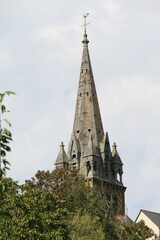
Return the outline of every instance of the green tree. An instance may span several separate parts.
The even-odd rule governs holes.
[[[31,180],[27,181],[29,186],[32,188],[47,189],[53,192],[63,201],[63,206],[67,208],[70,213],[68,221],[68,224],[72,226],[77,217],[81,216],[81,221],[79,226],[83,225],[83,224],[87,226],[89,221],[91,225],[92,223],[91,219],[94,219],[98,225],[101,233],[103,232],[102,237],[105,233],[105,239],[113,240],[119,240],[117,233],[114,226],[106,219],[106,214],[108,210],[109,206],[109,202],[103,193],[103,186],[96,186],[92,188],[87,185],[85,180],[83,176],[79,175],[76,170],[72,169],[65,170],[63,169],[58,169],[51,172],[47,171],[48,172],[42,171],[38,171],[34,178]],[[72,228],[72,240],[75,233],[76,236],[76,229]],[[87,239],[87,232],[84,238]],[[86,230],[86,232],[90,230]]]
[[[111,222],[110,220],[104,219],[106,220],[102,220],[104,221],[102,222],[105,235],[105,240],[114,240],[112,239],[116,240],[120,240],[119,236],[117,232],[116,225],[115,227],[115,222]]]
[[[78,174],[76,170],[72,169],[65,170],[63,169],[58,169],[51,172],[47,171],[38,171],[35,176],[35,177],[28,181],[29,186],[32,188],[47,189],[54,192],[64,203],[64,205],[71,213],[79,211],[83,212],[87,212],[92,215],[97,216],[104,219],[108,208],[109,203],[107,199],[103,196],[101,188],[96,186],[92,188],[87,185],[83,175]]]
[[[154,232],[146,225],[144,221],[140,221],[137,223],[134,222],[130,220],[125,221],[121,220],[120,219],[116,227],[118,235],[120,240],[126,239],[127,240],[145,240],[153,236],[154,236]]]
[[[112,217],[106,214],[110,205],[103,193],[103,186],[94,187],[92,188],[87,185],[84,177],[78,174],[76,170],[70,170],[59,169],[51,172],[38,171],[34,178],[28,181],[22,186],[20,186],[15,182],[10,179],[3,178],[3,182],[7,187],[0,202],[0,215],[2,216],[2,220],[0,223],[0,235],[2,240],[9,239],[35,239],[39,240],[44,239],[66,240],[70,239],[79,240],[100,239],[111,240],[142,240],[147,238],[153,236],[153,232],[142,222],[136,223],[126,217],[119,219],[114,215]]]
[[[92,216],[89,214],[84,212],[82,215],[82,213],[78,211],[69,222],[70,230],[70,236],[71,240],[105,240],[105,237],[104,230],[100,221],[98,217]]]
[[[53,239],[58,240],[68,240],[68,228],[67,223],[68,213],[67,209],[63,207],[63,204],[53,192],[46,190],[28,188],[28,185],[20,186],[15,182],[10,179],[2,179],[7,186],[7,188],[0,200],[0,215],[3,216],[0,222],[0,239],[7,240],[24,240],[28,239],[45,240]]]
[[[4,116],[8,111],[7,111],[6,107],[3,102],[6,95],[12,95],[16,93],[9,91],[7,91],[3,93],[0,93],[0,194],[2,193],[4,189],[4,185],[2,183],[2,179],[6,174],[6,170],[9,170],[9,166],[10,164],[6,157],[7,152],[11,151],[11,149],[9,145],[10,141],[12,141],[12,135],[8,128],[2,127],[2,122],[3,122],[9,126],[10,128],[11,124]]]

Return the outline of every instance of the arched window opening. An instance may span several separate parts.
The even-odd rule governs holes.
[[[87,177],[91,169],[91,166],[90,161],[87,161],[86,167],[87,169]]]
[[[75,159],[76,158],[76,154],[73,154],[72,157],[72,159]]]
[[[120,173],[118,171],[117,176],[117,181],[120,182]]]

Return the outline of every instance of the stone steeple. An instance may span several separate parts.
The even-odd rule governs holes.
[[[71,168],[76,168],[80,173],[84,175],[88,183],[92,186],[98,182],[104,185],[106,189],[108,195],[112,196],[112,199],[118,199],[119,205],[118,210],[119,214],[124,214],[125,205],[124,196],[125,188],[122,182],[123,164],[118,153],[116,144],[113,145],[113,149],[111,151],[108,133],[104,133],[101,117],[95,85],[91,63],[88,46],[88,42],[89,43],[86,31],[86,25],[84,25],[83,46],[83,50],[80,71],[79,83],[78,88],[76,106],[73,127],[69,144],[67,155],[64,152],[64,146],[61,146],[61,149],[56,161],[55,165],[58,167],[67,166]]]
[[[78,166],[83,174],[83,169],[84,165],[83,158],[86,153],[86,149],[92,133],[93,142],[95,146],[99,149],[101,140],[102,141],[104,133],[101,118],[98,101],[95,85],[92,69],[89,53],[88,46],[89,41],[88,40],[86,30],[83,36],[83,49],[81,65],[80,72],[79,84],[78,89],[76,107],[74,121],[72,135],[74,138],[72,136],[68,152],[70,160],[74,154],[75,157],[74,151],[74,145],[77,145],[74,140],[75,137],[80,147],[80,159],[77,159],[79,163]],[[76,157],[78,157],[77,153]]]

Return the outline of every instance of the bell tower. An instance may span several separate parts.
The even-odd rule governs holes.
[[[123,184],[122,180],[123,170],[123,164],[118,153],[117,149],[117,145],[114,143],[111,151],[108,133],[104,133],[101,117],[98,100],[92,69],[88,46],[89,42],[86,30],[86,19],[89,14],[84,14],[84,31],[82,43],[83,44],[83,48],[78,89],[73,128],[67,154],[65,153],[64,146],[61,145],[60,152],[57,158],[55,163],[56,167],[68,167],[77,169],[79,173],[84,175],[88,183],[92,186],[98,183],[102,184],[106,190],[106,194],[112,198],[118,205],[118,214],[125,215],[125,204],[124,195],[126,188]]]

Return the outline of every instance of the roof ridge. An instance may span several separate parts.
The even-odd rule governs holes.
[[[160,216],[160,212],[156,212],[148,210],[141,209],[141,211],[150,212],[150,213],[159,214]]]

